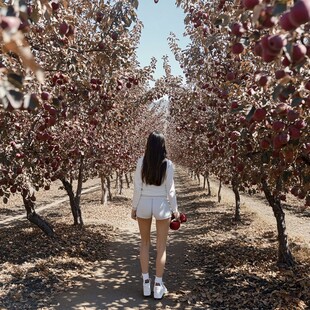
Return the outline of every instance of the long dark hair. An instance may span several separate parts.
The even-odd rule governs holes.
[[[156,131],[155,131],[150,134],[148,138],[144,156],[142,168],[142,179],[144,183],[151,185],[156,185],[158,186],[162,184],[166,174],[167,164],[166,159],[167,151],[166,153],[165,140],[164,135]]]

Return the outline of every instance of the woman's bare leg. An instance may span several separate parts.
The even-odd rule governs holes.
[[[166,247],[168,232],[169,231],[170,217],[169,219],[161,220],[156,220],[157,241],[156,248],[157,246],[156,267],[156,276],[160,278],[164,277],[163,276],[166,260]]]
[[[151,218],[149,219],[137,218],[139,226],[140,234],[141,238],[140,249],[140,262],[142,273],[148,273],[149,269],[149,259],[150,239],[150,235],[152,219]]]

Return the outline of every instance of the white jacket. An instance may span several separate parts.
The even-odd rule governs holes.
[[[134,176],[134,190],[132,208],[136,211],[141,196],[158,196],[167,197],[168,201],[169,201],[171,210],[175,213],[178,209],[174,182],[174,167],[171,161],[167,159],[167,163],[166,176],[163,182],[160,186],[153,185],[149,185],[142,182],[142,169],[143,157],[139,158]]]

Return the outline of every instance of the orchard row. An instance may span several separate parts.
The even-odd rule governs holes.
[[[310,140],[309,136],[310,80],[310,34],[310,1],[306,0],[293,1],[259,0],[221,1],[177,1],[186,14],[186,31],[192,42],[187,49],[182,51],[178,46],[174,37],[170,37],[170,45],[186,76],[187,86],[181,89],[176,88],[173,81],[166,85],[170,100],[171,125],[170,138],[176,160],[197,173],[207,176],[212,173],[225,183],[230,183],[236,196],[236,219],[240,218],[240,190],[263,191],[276,216],[279,238],[279,262],[290,265],[293,260],[288,246],[284,215],[282,204],[291,194],[303,200],[306,208],[310,206]],[[187,150],[180,154],[179,149]]]
[[[46,233],[53,234],[52,228],[35,213],[35,192],[41,189],[48,190],[52,181],[61,180],[69,196],[75,224],[83,224],[79,201],[83,182],[88,179],[100,176],[103,181],[115,172],[122,174],[132,170],[144,146],[145,137],[149,131],[161,125],[160,115],[148,106],[158,95],[156,89],[151,89],[148,84],[155,69],[156,60],[152,60],[149,66],[141,68],[137,60],[136,53],[142,27],[136,16],[137,1],[131,0],[105,2],[81,1],[52,1],[21,1],[17,4],[2,8],[0,29],[3,42],[1,62],[1,101],[3,106],[0,112],[0,197],[5,205],[12,194],[19,194],[23,197],[28,219],[40,226]],[[76,191],[72,187],[72,180],[79,180]]]
[[[275,214],[279,237],[279,263],[293,265],[293,259],[289,249],[282,202],[291,194],[303,200],[308,207],[310,203],[310,141],[309,136],[310,70],[310,2],[306,0],[293,1],[263,0],[223,0],[209,1],[177,0],[176,4],[184,9],[186,30],[191,42],[185,51],[179,48],[173,35],[169,38],[171,48],[184,71],[186,84],[178,77],[172,76],[168,60],[163,58],[167,76],[156,81],[153,89],[148,86],[155,68],[155,59],[148,67],[140,68],[136,55],[142,26],[136,15],[138,0],[129,0],[94,3],[74,1],[38,1],[23,2],[2,9],[0,29],[3,42],[1,66],[1,99],[4,109],[0,111],[0,193],[5,203],[16,192],[22,194],[29,219],[46,228],[34,211],[35,189],[49,188],[50,182],[60,178],[69,195],[75,224],[83,224],[79,202],[83,180],[100,175],[103,180],[114,172],[124,173],[133,169],[137,158],[141,154],[147,132],[156,129],[166,129],[172,160],[206,176],[212,173],[225,183],[231,183],[236,196],[236,220],[240,215],[239,191],[246,189],[263,191]],[[169,115],[151,103],[165,94],[169,96]],[[72,188],[72,179],[78,180],[78,187],[75,194]]]

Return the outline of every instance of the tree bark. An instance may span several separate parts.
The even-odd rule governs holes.
[[[127,185],[128,190],[130,187],[130,181],[128,176],[126,172],[125,177],[125,178]]]
[[[211,191],[209,179],[209,172],[206,172],[204,175],[204,190],[205,188],[205,184],[207,181],[208,193],[208,194],[206,195],[211,196]]]
[[[35,207],[34,203],[30,198],[29,191],[22,193],[22,196],[27,215],[27,219],[32,223],[34,224],[40,229],[48,236],[50,237],[54,237],[54,231],[51,225],[39,215],[35,212]]]
[[[200,178],[199,173],[195,173],[195,175],[198,180],[198,184],[200,185]]]
[[[83,173],[84,167],[84,156],[81,156],[80,161],[79,171],[77,187],[75,199],[75,204],[78,216],[78,221],[80,225],[81,225],[85,224],[83,222],[81,210],[80,205],[80,201],[82,190]]]
[[[118,171],[117,173],[116,171],[115,185],[115,189],[118,189],[119,175]]]
[[[208,196],[211,196],[211,190],[209,178],[207,176],[207,180],[208,192]]]
[[[264,193],[266,198],[273,210],[274,215],[276,219],[277,224],[278,240],[278,265],[281,266],[290,267],[295,265],[295,261],[289,248],[287,232],[286,233],[285,214],[282,208],[280,199],[273,195],[266,181],[267,180],[262,180],[262,184]]]
[[[107,186],[107,182],[106,178],[102,175],[100,176],[101,182],[101,187],[102,191],[101,204],[103,204],[105,207],[107,204],[108,190]]]
[[[222,179],[220,178],[219,182],[218,197],[218,203],[222,202],[221,201],[221,193],[222,183]]]
[[[82,191],[83,170],[84,167],[83,162],[84,158],[81,155],[79,170],[78,180],[76,194],[74,194],[72,183],[73,182],[70,183],[66,178],[62,178],[61,180],[67,193],[69,197],[70,205],[74,221],[74,225],[83,225],[83,221],[81,212],[80,203],[80,199]]]
[[[123,189],[123,174],[121,171],[119,174],[119,193],[121,196]]]
[[[78,225],[78,214],[76,209],[74,195],[72,185],[66,178],[62,178],[61,180],[67,193],[69,197],[69,200],[72,214],[74,221],[74,225]]]
[[[232,188],[235,195],[235,215],[234,217],[235,221],[241,221],[240,210],[240,198],[238,182],[235,176],[233,176],[232,181]]]
[[[109,198],[110,202],[112,199],[111,184],[110,177],[108,177],[106,178],[108,191]]]

